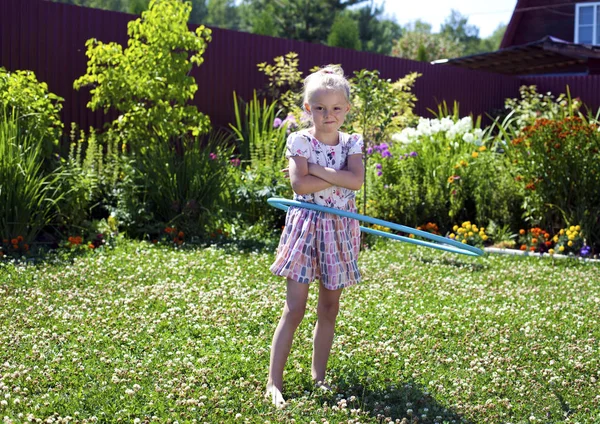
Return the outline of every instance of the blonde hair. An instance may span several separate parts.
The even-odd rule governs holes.
[[[329,65],[322,68],[306,77],[304,81],[304,95],[303,104],[307,104],[314,93],[320,89],[327,89],[341,91],[345,96],[349,104],[350,102],[350,82],[345,78],[343,69],[338,65]]]

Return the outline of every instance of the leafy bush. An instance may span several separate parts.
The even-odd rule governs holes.
[[[290,122],[282,126],[281,122],[277,126],[276,119],[277,114],[276,107],[276,102],[268,103],[266,99],[259,100],[255,91],[251,102],[240,104],[234,92],[234,103],[236,120],[235,125],[229,124],[235,135],[242,162],[248,163],[254,168],[262,166],[273,168],[278,172],[287,163],[284,153],[288,126]]]
[[[432,119],[420,118],[417,128],[409,127],[394,135],[391,142],[382,149],[380,145],[367,150],[367,154],[381,155],[380,161],[368,169],[372,179],[372,194],[371,210],[378,216],[415,226],[426,220],[436,222],[443,229],[448,229],[453,221],[476,219],[478,223],[492,220],[505,222],[513,217],[519,205],[518,193],[505,168],[504,158],[484,145],[490,141],[486,133],[478,128],[473,128],[472,117],[447,117]]]
[[[39,82],[32,71],[22,71],[10,72],[0,66],[0,106],[10,114],[14,113],[21,121],[19,125],[21,132],[31,135],[32,139],[44,141],[43,158],[47,158],[51,152],[53,145],[58,145],[63,129],[63,125],[60,119],[60,113],[64,99],[48,91],[47,83]]]
[[[124,51],[118,43],[106,44],[94,39],[88,40],[86,54],[89,58],[87,73],[74,82],[75,89],[91,85],[92,100],[87,105],[92,109],[116,110],[121,114],[110,126],[109,131],[123,142],[129,144],[135,150],[143,150],[149,141],[166,140],[188,134],[196,136],[207,132],[210,127],[209,118],[187,103],[193,98],[198,86],[189,73],[193,64],[200,65],[203,61],[202,55],[211,39],[211,31],[200,25],[195,32],[189,32],[187,24],[191,8],[189,3],[173,0],[150,0],[149,10],[142,13],[142,17],[128,24],[129,45]]]
[[[529,86],[521,86],[519,90],[520,94],[520,98],[505,99],[505,109],[510,111],[510,117],[514,122],[515,128],[521,129],[534,124],[537,119],[561,119],[570,116],[576,115],[582,105],[580,99],[571,99],[570,94],[561,93],[557,99],[550,91],[545,94],[538,93],[535,85]]]
[[[154,142],[154,147],[139,155],[136,162],[138,172],[136,178],[144,196],[142,203],[147,205],[150,216],[154,218],[155,228],[145,227],[146,231],[151,234],[160,233],[164,222],[170,226],[174,226],[188,234],[201,236],[206,233],[207,229],[215,215],[227,204],[227,167],[233,148],[228,142],[227,134],[219,133],[211,133],[206,139],[198,138],[183,139],[178,149],[162,141]]]
[[[569,117],[557,120],[539,119],[531,126],[524,128],[520,137],[514,138],[505,149],[513,164],[513,175],[525,194],[523,206],[527,218],[534,223],[555,231],[565,223],[570,226],[579,223],[589,238],[591,244],[600,247],[600,193],[598,189],[600,182],[600,134],[598,125],[580,117]]]
[[[56,171],[45,175],[42,168],[43,160],[43,147],[39,139],[34,137],[32,133],[23,129],[23,123],[16,114],[14,107],[10,113],[4,107],[0,107],[0,240],[9,240],[18,239],[20,243],[10,243],[15,251],[21,252],[25,248],[25,244],[29,245],[46,225],[50,223],[56,214],[56,204],[61,197],[57,192],[60,176]]]

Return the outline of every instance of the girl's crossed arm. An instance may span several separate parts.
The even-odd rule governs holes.
[[[364,179],[364,168],[362,154],[353,154],[348,156],[348,161],[347,168],[340,170],[336,170],[332,168],[324,167],[318,164],[308,163],[308,173],[312,176],[316,177],[327,182],[331,185],[342,187],[355,191],[360,189],[362,187]]]
[[[323,190],[332,186],[332,184],[319,177],[309,174],[309,164],[306,158],[301,156],[293,156],[289,158],[289,168],[284,170],[288,172],[292,188],[295,193],[299,195],[303,195],[312,193]]]

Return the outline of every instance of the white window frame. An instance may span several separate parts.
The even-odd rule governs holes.
[[[576,3],[575,17],[574,42],[578,44],[579,42],[579,31],[580,27],[579,24],[580,8],[594,6],[593,16],[592,41],[592,45],[597,45],[596,41],[598,37],[598,27],[600,24],[598,21],[598,11],[600,8],[600,2],[590,2],[586,3]]]

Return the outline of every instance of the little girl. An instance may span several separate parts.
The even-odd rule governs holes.
[[[358,221],[331,214],[291,206],[288,211],[276,258],[270,269],[274,274],[287,278],[287,293],[282,315],[273,337],[266,395],[278,408],[284,406],[283,389],[283,373],[295,332],[304,316],[310,283],[315,279],[320,280],[317,312],[318,318],[314,331],[314,340],[312,364],[312,377],[317,386],[327,388],[324,382],[327,363],[333,340],[335,323],[339,308],[340,297],[343,288],[358,283],[360,278],[357,262],[359,252],[360,232]],[[295,200],[356,212],[355,191],[361,188],[364,176],[362,156],[363,142],[361,135],[339,132],[350,109],[350,86],[340,67],[330,65],[308,76],[304,82],[304,109],[313,122],[310,128],[290,134],[287,140],[286,155],[289,159],[289,175]]]

